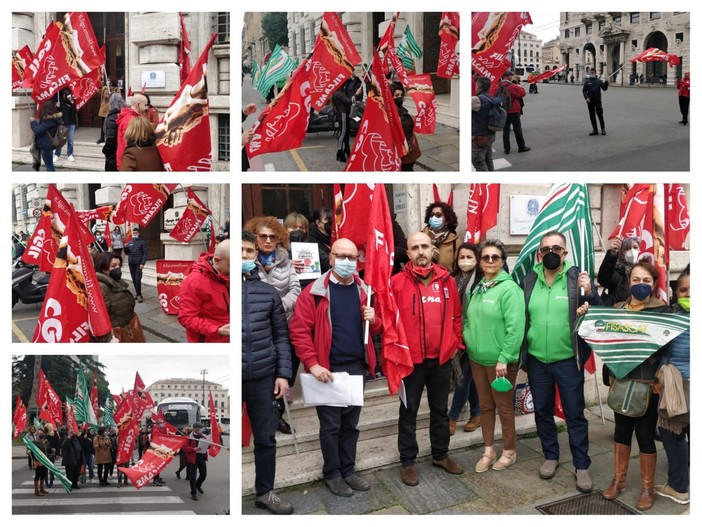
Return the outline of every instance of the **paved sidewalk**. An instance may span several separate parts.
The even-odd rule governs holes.
[[[142,294],[144,301],[136,304],[135,311],[139,316],[144,330],[168,342],[186,342],[186,331],[178,322],[177,315],[169,315],[165,314],[160,304],[156,287],[148,285],[142,283]],[[131,284],[128,276],[124,278]],[[147,342],[149,338],[147,334]]]

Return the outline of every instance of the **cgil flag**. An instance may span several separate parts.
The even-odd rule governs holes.
[[[414,101],[417,111],[414,121],[414,132],[424,134],[433,134],[435,130],[437,109],[437,102],[430,74],[408,75],[408,94]]]
[[[685,192],[683,185],[679,184],[665,184],[666,218],[665,224],[666,228],[665,236],[668,247],[672,250],[688,250],[689,248],[686,243],[690,230],[690,220]]]
[[[450,79],[459,74],[459,60],[457,48],[458,47],[460,26],[460,14],[457,12],[442,12],[439,28],[439,34],[441,42],[436,76]]]
[[[497,219],[499,207],[500,184],[474,184],[470,184],[469,196],[467,210],[467,227],[464,241],[477,245],[485,239],[487,231],[491,228],[497,225]]]
[[[406,71],[413,73],[416,69],[415,62],[415,58],[417,59],[422,58],[423,53],[419,45],[415,39],[412,33],[409,25],[406,25],[402,38],[397,47],[397,54],[404,66]]]
[[[365,220],[369,217],[374,191],[374,186],[370,184],[345,184],[343,195],[339,184],[335,184],[335,195],[340,196],[335,205],[335,215],[332,237],[336,240],[343,238],[348,239],[354,243],[359,251],[359,260],[356,269],[360,271],[364,268],[368,224]]]
[[[37,406],[39,410],[39,418],[54,425],[57,430],[61,428],[63,421],[63,413],[61,400],[47,379],[41,367],[39,371],[37,398]]]
[[[674,314],[645,311],[635,311],[605,307],[591,306],[586,314],[579,319],[576,329],[578,333],[608,367],[616,378],[621,379],[663,346],[691,327],[689,317]]]
[[[175,455],[179,452],[188,440],[188,437],[175,437],[167,435],[157,434],[152,436],[150,444],[148,448],[143,454],[140,460],[130,468],[118,466],[118,470],[122,471],[130,480],[135,488],[139,489],[151,482],[173,459]]]
[[[32,453],[32,457],[49,470],[62,485],[68,494],[70,494],[72,489],[72,484],[66,477],[63,471],[58,469],[48,458],[45,453],[41,450],[25,435],[22,439],[28,450]]]
[[[15,438],[19,437],[21,433],[25,430],[27,425],[28,419],[26,407],[22,401],[20,396],[18,394],[12,421],[13,423],[13,437]]]
[[[155,141],[166,171],[211,171],[212,157],[207,80],[207,65],[209,52],[217,36],[216,32],[211,37],[189,74],[181,84],[180,89],[171,102],[162,119],[155,128]]]
[[[660,61],[667,62],[671,68],[680,64],[680,58],[673,54],[668,53],[657,48],[651,47],[631,59],[630,62],[641,62],[645,63],[649,62]]]
[[[27,67],[33,60],[33,55],[28,45],[25,45],[23,48],[13,53],[12,58],[12,92],[23,86],[25,75],[25,71]]]
[[[295,62],[283,49],[280,45],[276,44],[274,49],[264,67],[258,83],[258,90],[263,97],[267,97],[270,90],[276,83],[286,80],[291,72],[295,70]]]
[[[178,60],[180,71],[180,81],[181,85],[185,82],[191,71],[190,56],[191,50],[191,46],[186,27],[183,14],[179,12],[180,30],[180,37],[178,49]]]
[[[542,236],[551,231],[558,231],[566,236],[568,250],[575,266],[589,273],[594,273],[594,250],[591,227],[592,223],[588,190],[585,184],[559,184],[553,186],[533,224],[512,271],[512,276],[517,283],[521,283],[527,272],[533,268]]]
[[[219,445],[221,442],[220,428],[217,419],[216,408],[211,390],[209,393],[209,410],[211,433],[211,442],[217,444],[211,444],[208,448],[208,452],[212,457],[216,457],[220,451],[221,447]]]
[[[189,243],[202,228],[204,224],[211,212],[202,202],[191,188],[192,187],[188,187],[187,192],[188,197],[185,209],[181,217],[169,234],[169,237],[184,243]]]
[[[641,225],[646,212],[646,208],[651,194],[653,190],[651,184],[639,184],[627,185],[625,184],[621,186],[621,197],[619,211],[619,222],[611,234],[608,239],[612,239],[618,236],[623,238],[630,237],[635,237],[639,238],[641,235]]]
[[[191,260],[156,260],[156,277],[157,291],[160,304],[165,314],[170,315],[176,315],[179,313],[180,301],[180,289],[185,278],[190,272],[194,262]]]
[[[546,79],[553,77],[554,75],[563,71],[568,67],[568,64],[564,64],[564,65],[552,70],[544,72],[529,79],[528,82],[530,84],[534,84]]]
[[[666,233],[665,221],[666,222],[664,187],[662,183],[651,185],[652,191],[649,197],[642,226],[642,233],[640,243],[640,259],[647,258],[654,266],[659,274],[654,295],[664,302],[668,303],[668,291],[667,268],[669,261],[669,253],[665,237]]]

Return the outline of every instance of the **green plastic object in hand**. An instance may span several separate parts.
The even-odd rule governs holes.
[[[497,377],[491,384],[493,389],[498,392],[507,392],[513,388],[512,383],[505,377]]]

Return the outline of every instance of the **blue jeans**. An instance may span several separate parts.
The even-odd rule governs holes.
[[[41,149],[40,151],[42,159],[46,167],[47,172],[51,171],[55,171],[55,167],[53,161],[52,150],[48,149]]]
[[[76,126],[75,124],[66,125],[68,129],[67,150],[67,156],[72,156],[73,152],[74,137]],[[59,158],[61,155],[62,148],[55,149],[55,155]]]
[[[275,379],[273,374],[264,378],[252,381],[242,381],[242,402],[246,404],[254,441],[254,453],[256,477],[255,482],[256,495],[261,496],[274,489],[276,461],[276,444],[275,433],[279,418],[277,406],[273,395]]]
[[[480,415],[480,406],[477,391],[473,380],[469,361],[466,353],[461,354],[462,375],[457,384],[454,393],[451,408],[448,415],[450,419],[457,421],[467,401],[470,402],[470,416],[475,417]]]
[[[689,425],[684,428],[680,434],[676,434],[667,429],[659,428],[659,434],[667,455],[668,463],[668,485],[678,492],[685,493],[689,491],[689,438],[690,428]]]
[[[535,421],[545,460],[558,460],[560,453],[556,427],[554,419],[555,389],[558,388],[567,426],[570,448],[575,468],[582,470],[589,468],[591,462],[588,453],[589,446],[588,429],[588,422],[584,415],[585,402],[584,397],[584,369],[578,370],[574,357],[569,359],[547,364],[540,361],[530,354],[527,363],[527,371],[535,409]]]

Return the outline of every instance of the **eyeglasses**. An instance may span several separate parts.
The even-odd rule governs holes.
[[[262,241],[269,240],[272,242],[276,242],[278,240],[278,236],[274,234],[257,234],[257,238]]]
[[[344,261],[342,260],[347,260],[351,262],[354,262],[358,260],[358,256],[356,255],[350,255],[335,253],[330,253],[338,259]]]
[[[553,245],[555,246],[545,246],[540,248],[539,251],[542,256],[544,256],[551,252],[555,253],[557,255],[561,255],[565,250],[565,248],[558,245]]]
[[[443,217],[443,213],[440,211],[436,211],[438,212],[432,212],[431,215],[437,218],[441,218]]]
[[[493,254],[488,254],[480,256],[481,261],[485,263],[500,262],[498,261],[502,260],[502,256]]]

